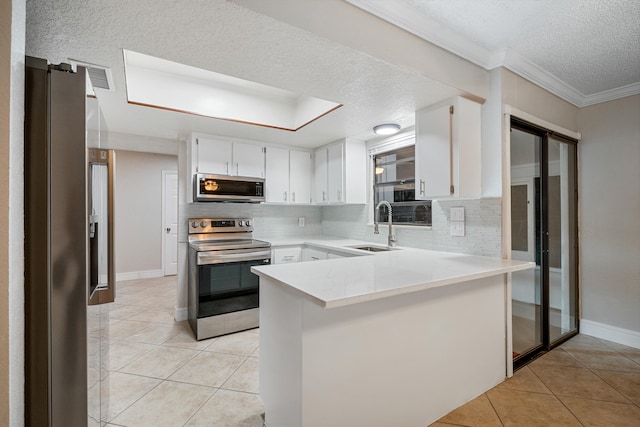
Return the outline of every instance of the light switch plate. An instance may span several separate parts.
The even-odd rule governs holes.
[[[460,221],[464,222],[465,218],[464,217],[464,207],[454,207],[450,208],[450,221]]]
[[[453,236],[457,236],[461,237],[465,236],[465,223],[462,221],[451,221],[450,224],[450,235]]]
[[[298,226],[300,227],[304,227],[305,225],[305,217],[299,217],[298,222]]]

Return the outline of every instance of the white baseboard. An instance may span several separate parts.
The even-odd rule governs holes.
[[[621,328],[585,319],[580,319],[580,333],[631,347],[640,349],[640,332]]]
[[[183,321],[188,319],[188,308],[186,307],[181,307],[183,308],[176,307],[175,310],[175,320],[179,322],[179,321]]]
[[[161,270],[155,270],[139,271],[119,273],[116,274],[116,281],[121,281],[141,279],[163,277],[165,273]]]

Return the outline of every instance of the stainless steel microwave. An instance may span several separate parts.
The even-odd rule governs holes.
[[[264,192],[264,186],[265,180],[261,178],[220,175],[205,174],[200,173],[194,175],[194,201],[205,202],[250,202],[257,203],[265,201]]]

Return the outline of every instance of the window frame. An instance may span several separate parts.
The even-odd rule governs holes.
[[[367,150],[369,159],[367,169],[368,176],[367,179],[367,199],[370,205],[368,212],[368,226],[373,227],[375,215],[375,156],[381,154],[406,147],[415,146],[415,128],[412,127],[406,131],[390,137],[368,144]],[[427,230],[431,230],[433,219],[431,214],[431,220],[429,224],[422,225],[413,223],[398,223],[394,222],[394,227]],[[430,207],[433,205],[431,200],[422,201],[415,200],[419,202],[429,203]],[[386,221],[378,223],[382,226],[386,226]]]

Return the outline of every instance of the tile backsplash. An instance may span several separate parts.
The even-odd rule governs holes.
[[[248,217],[254,219],[254,236],[268,238],[299,237],[325,235],[362,240],[382,244],[387,244],[387,225],[380,225],[380,235],[373,234],[373,226],[369,224],[369,205],[317,206],[306,206],[228,203],[195,203],[183,205],[186,226],[186,218],[203,217]],[[501,257],[501,198],[485,198],[469,200],[436,201],[432,202],[432,225],[430,229],[414,227],[393,227],[398,239],[397,245],[468,254]],[[449,218],[451,207],[465,207],[465,237],[455,237],[450,235]],[[299,227],[298,219],[304,217],[305,227]],[[181,240],[186,242],[186,227],[182,227],[185,233]]]
[[[501,257],[501,198],[484,198],[482,199],[442,201],[432,201],[432,227],[428,229],[402,226],[393,228],[398,239],[397,245],[477,255]],[[388,231],[386,225],[380,225],[380,235],[373,234],[373,226],[369,224],[369,205],[351,205],[347,206],[326,206],[322,208],[322,234],[362,240],[386,245]],[[465,207],[465,237],[454,237],[450,235],[449,226],[450,207]]]
[[[208,218],[238,218],[245,217],[254,219],[254,237],[272,238],[319,235],[322,233],[321,218],[321,207],[305,205],[280,205],[237,203],[194,203],[184,205],[185,213],[184,217],[189,218],[203,217]],[[305,227],[298,227],[300,217],[304,218]],[[184,228],[186,231],[186,218]],[[186,234],[183,239],[186,241]]]

